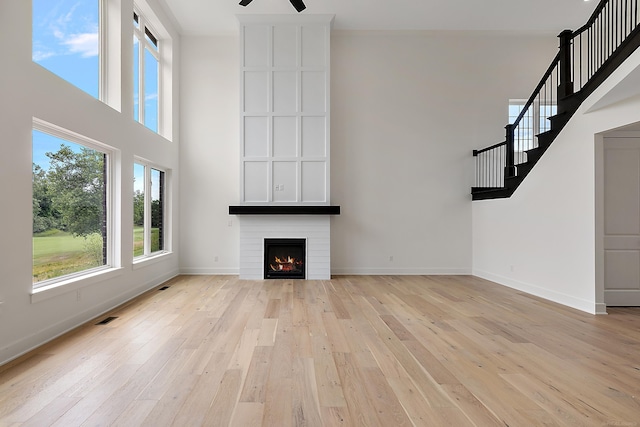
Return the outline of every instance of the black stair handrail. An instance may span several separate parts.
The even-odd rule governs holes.
[[[572,33],[571,40],[572,54],[574,58],[571,71],[574,81],[578,86],[578,91],[591,84],[593,80],[598,80],[596,76],[627,43],[638,33],[640,17],[638,0],[602,0],[597,6],[587,23]]]
[[[506,145],[506,141],[504,141],[499,143],[498,143],[488,147],[482,149],[476,150],[473,151],[473,155],[476,156],[485,152],[487,152],[499,147]]]
[[[586,24],[585,24],[577,30],[573,32],[574,37],[584,32],[592,26],[596,21],[609,2],[609,0],[601,0],[594,10],[594,11],[588,20]]]
[[[481,154],[488,156],[491,152],[499,149],[504,151],[504,162],[491,162],[491,167],[503,169],[505,184],[507,179],[518,176],[519,180],[510,184],[517,186],[553,139],[553,136],[546,138],[542,151],[529,162],[529,153],[538,147],[538,135],[533,135],[535,129],[540,134],[553,130],[556,136],[584,99],[598,87],[624,59],[640,45],[640,19],[639,0],[601,0],[586,23],[576,31],[566,30],[559,34],[560,43],[559,50],[531,95],[512,124],[506,126],[506,141],[472,152],[476,159],[476,177],[488,174],[477,170],[484,166],[480,164]],[[539,123],[563,113],[565,118],[543,128]],[[473,191],[494,185],[484,185],[477,180]],[[529,163],[519,174],[518,169],[520,164]],[[516,145],[518,149],[518,158],[516,162]],[[489,171],[488,175],[493,175],[496,171]]]
[[[542,78],[534,90],[532,94],[525,104],[521,112],[514,121],[512,125],[515,128],[521,121],[540,93],[540,92],[557,67],[560,60],[561,52],[558,52],[545,72]]]

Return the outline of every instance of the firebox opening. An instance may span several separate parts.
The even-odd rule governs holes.
[[[282,279],[286,278],[293,279],[305,279],[306,247],[306,239],[288,239],[279,238],[277,239],[264,239],[264,279]]]

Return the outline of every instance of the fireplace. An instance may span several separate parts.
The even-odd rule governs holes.
[[[239,115],[239,161],[239,205],[229,207],[229,215],[238,215],[239,229],[239,275],[242,280],[278,279],[329,280],[331,276],[331,217],[340,214],[340,206],[331,206],[330,187],[330,46],[333,15],[238,15],[241,38],[239,57],[239,86],[242,90]]]
[[[264,279],[305,279],[306,249],[306,239],[278,238],[264,238]]]

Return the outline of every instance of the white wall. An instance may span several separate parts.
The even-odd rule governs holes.
[[[182,272],[196,274],[238,274],[239,236],[237,218],[228,214],[228,206],[238,204],[239,198],[239,42],[235,36],[210,38],[182,37],[181,90],[181,225],[180,263]]]
[[[438,32],[333,32],[331,43],[331,164],[332,205],[341,205],[342,214],[332,218],[332,269],[334,274],[396,273],[400,274],[471,273],[471,220],[472,150],[504,140],[508,98],[526,98],[556,53],[557,42],[553,36],[516,36],[494,33]],[[230,37],[183,37],[181,163],[181,271],[193,273],[238,273],[238,237],[236,218],[228,215],[228,206],[239,203],[238,39]],[[514,53],[521,51],[524,56],[514,61]]]
[[[3,1],[0,6],[0,27],[3,35],[0,39],[0,56],[2,60],[2,72],[0,76],[0,142],[3,153],[0,157],[0,222],[3,226],[0,253],[0,364],[13,358],[92,318],[178,273],[178,213],[175,207],[179,204],[178,183],[178,138],[175,132],[172,143],[133,121],[129,86],[123,90],[121,113],[98,101],[31,61],[31,1]],[[114,220],[122,227],[116,239],[121,241],[120,270],[108,279],[92,283],[83,280],[71,286],[39,294],[37,302],[32,302],[32,213],[31,188],[32,172],[31,143],[32,117],[37,117],[106,144],[120,151],[119,167],[114,180],[117,195],[115,203],[121,203],[121,211]],[[173,202],[170,226],[174,252],[154,262],[132,266],[132,203],[133,155],[144,157],[170,169],[174,178],[169,189]],[[174,60],[179,61],[177,47],[180,38],[174,32]],[[126,53],[122,55],[123,69],[133,69]],[[122,0],[122,7],[133,9],[131,0]],[[177,68],[174,75],[176,91],[171,95],[177,99]],[[124,74],[123,81],[130,81],[131,74]],[[130,14],[122,20],[131,25]],[[174,112],[174,121],[178,118],[178,108]]]
[[[602,150],[602,133],[640,120],[640,100],[638,96],[609,104],[603,108],[589,112],[590,107],[597,103],[631,72],[640,73],[640,51],[637,51],[597,90],[584,103],[525,180],[510,199],[473,202],[473,274],[536,295],[591,313],[605,313],[602,272],[600,266],[602,253],[597,247],[599,238],[596,232],[602,220],[597,214],[596,165]]]

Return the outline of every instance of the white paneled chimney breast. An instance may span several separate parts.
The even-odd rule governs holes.
[[[240,205],[230,207],[230,213],[240,215],[240,277],[247,279],[263,279],[263,240],[269,238],[285,238],[306,239],[306,279],[330,279],[330,216],[339,213],[339,207],[330,206],[330,39],[333,15],[239,15],[240,27]]]

